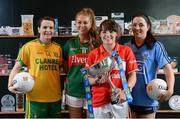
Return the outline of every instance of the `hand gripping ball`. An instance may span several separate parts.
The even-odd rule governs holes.
[[[154,100],[159,100],[159,95],[164,94],[166,92],[167,88],[167,83],[162,79],[152,79],[154,80],[150,81],[151,82],[147,85],[146,90],[149,97]]]
[[[34,85],[34,80],[32,76],[27,72],[21,72],[17,74],[16,74],[14,78],[13,79],[13,87],[16,87],[16,90],[20,92],[26,93],[31,91]]]

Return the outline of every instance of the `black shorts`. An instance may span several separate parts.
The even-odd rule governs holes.
[[[130,105],[131,111],[136,113],[139,114],[150,114],[156,112],[158,108],[158,106],[142,106]]]

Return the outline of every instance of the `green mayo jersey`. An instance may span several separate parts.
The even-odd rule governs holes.
[[[68,72],[66,80],[66,93],[69,95],[76,97],[85,98],[85,90],[83,82],[83,75],[80,70],[82,68],[83,68],[86,62],[88,55],[88,54],[90,51],[90,46],[89,48],[88,44],[81,44],[80,41],[79,37],[75,37],[67,41],[63,49],[63,56],[64,60],[68,63]]]

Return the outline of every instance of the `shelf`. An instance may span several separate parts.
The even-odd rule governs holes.
[[[18,119],[24,118],[25,114],[25,112],[0,112],[0,118],[6,118],[10,119],[13,118],[20,118]],[[69,116],[69,112],[67,110],[63,110],[62,109],[60,118],[71,118]],[[85,114],[84,113],[84,115],[85,115]],[[84,117],[85,119],[85,116]]]
[[[37,38],[37,36],[0,36],[0,38]]]
[[[37,38],[37,36],[33,36],[24,35],[20,36],[0,36],[0,38]],[[64,35],[54,36],[54,38],[71,38],[76,36],[70,34],[68,35]],[[154,34],[154,36],[180,36],[180,34]],[[133,35],[126,34],[122,34],[122,37],[128,37]]]
[[[153,34],[154,37],[179,37],[180,35],[180,34]],[[125,34],[120,35],[123,37],[132,37],[134,35]]]
[[[158,110],[157,113],[180,113],[180,110]]]
[[[154,34],[154,36],[180,36],[180,34]]]
[[[0,112],[0,115],[5,115],[9,114],[13,115],[20,114],[25,114],[24,110],[23,112],[18,112],[14,111],[16,112]],[[69,113],[68,110],[61,110],[61,113]]]
[[[1,39],[6,38],[16,38],[14,39],[21,38],[37,38],[37,36],[31,36],[27,35],[23,35],[21,36],[0,36],[0,38],[3,38]],[[60,36],[55,36],[52,38],[69,38],[74,37],[76,36],[70,35],[58,35]]]
[[[153,36],[157,37],[168,36],[180,36],[180,34],[153,34]],[[123,37],[129,37],[134,35],[125,34],[120,35]]]
[[[180,110],[158,110],[157,113],[180,113]],[[13,114],[11,115],[20,114],[25,114],[25,112],[0,112],[0,115],[7,114]],[[69,111],[67,110],[61,110],[61,113],[69,113]]]
[[[2,115],[5,114],[3,115],[8,114],[24,114],[26,112],[0,112],[0,115]]]

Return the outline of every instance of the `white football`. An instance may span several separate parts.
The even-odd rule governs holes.
[[[151,82],[147,85],[146,90],[149,97],[154,100],[159,100],[159,95],[164,94],[166,92],[167,88],[167,83],[162,79],[152,79],[154,80],[150,81]]]
[[[14,78],[13,79],[13,87],[16,87],[16,90],[20,92],[26,93],[31,91],[33,88],[34,84],[34,80],[32,76],[27,72],[19,72],[21,73],[16,74]]]

